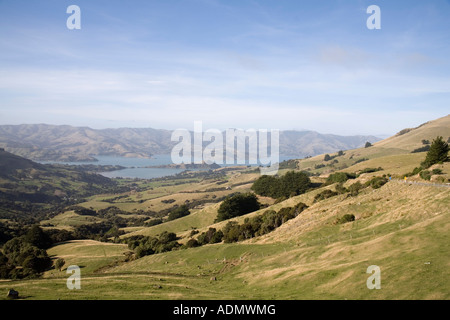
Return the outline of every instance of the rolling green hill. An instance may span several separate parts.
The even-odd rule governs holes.
[[[437,164],[432,167],[443,182],[426,181],[416,175],[403,182],[403,176],[419,165],[426,153],[410,153],[423,145],[422,140],[431,140],[440,134],[446,141],[450,133],[449,115],[377,143],[370,147],[348,150],[328,161],[324,161],[324,155],[297,161],[298,170],[309,170],[313,174],[322,175],[311,177],[316,187],[309,192],[283,200],[261,199],[267,207],[232,220],[242,224],[249,218],[264,214],[268,210],[279,211],[283,208],[292,207],[301,202],[309,207],[271,232],[241,242],[209,244],[194,248],[179,247],[172,251],[130,259],[130,249],[122,243],[105,243],[88,240],[81,240],[58,244],[48,250],[54,259],[63,257],[67,262],[62,271],[52,270],[45,272],[42,279],[0,282],[0,291],[13,287],[28,299],[303,299],[433,299],[450,299],[449,255],[450,249],[450,163]],[[142,209],[167,205],[160,201],[171,199],[180,204],[190,199],[204,200],[216,194],[217,180],[201,179],[183,184],[152,185],[152,190],[145,189],[118,199],[116,205],[125,205]],[[229,221],[214,222],[220,202],[214,203],[203,202],[190,215],[151,227],[123,228],[127,233],[121,236],[121,241],[135,235],[156,236],[166,231],[175,232],[183,244],[210,228],[223,229]],[[247,192],[256,176],[250,169],[241,168],[228,171],[219,183],[221,193]],[[70,264],[82,266],[82,290],[67,290],[65,269]],[[337,171],[356,173],[355,177],[346,181],[339,190],[337,183],[320,186],[329,174]],[[380,268],[381,289],[369,289],[367,268],[374,265]],[[362,187],[355,195],[345,190],[318,201],[316,196],[326,190],[337,191],[357,183],[361,183]],[[79,217],[68,211],[62,215],[55,217],[61,224],[68,218],[73,223],[84,223]],[[392,176],[380,187],[370,186],[367,182],[384,175]],[[84,207],[101,205],[102,200],[113,195],[91,197]],[[352,215],[354,220],[342,220],[347,215]],[[200,233],[191,233],[194,226]],[[320,168],[314,168],[319,164],[325,164]]]
[[[335,158],[328,161],[324,161],[324,155],[322,155],[300,160],[296,163],[299,169],[321,174],[328,174],[332,172],[341,170],[350,171],[355,168],[368,167],[372,167],[376,160],[382,168],[385,160],[379,158],[385,158],[387,162],[396,161],[392,159],[397,159],[401,162],[394,169],[407,169],[402,166],[410,164],[418,167],[417,159],[421,157],[425,157],[425,152],[413,154],[416,158],[407,156],[414,150],[424,146],[422,140],[427,140],[431,143],[437,136],[442,136],[446,142],[450,137],[450,115],[438,119],[427,122],[415,128],[402,130],[394,136],[375,143],[370,147],[346,150],[343,155],[339,156],[335,153],[329,155]],[[371,163],[366,160],[374,160]]]
[[[66,166],[50,165],[43,165],[10,153],[0,149],[0,217],[12,219],[21,218],[27,218],[34,219],[41,209],[49,209],[63,205],[67,205],[75,203],[83,198],[96,194],[110,191],[119,190],[116,182],[110,179],[94,173],[90,173],[80,168]]]

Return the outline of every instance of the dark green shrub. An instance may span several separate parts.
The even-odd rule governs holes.
[[[351,196],[356,196],[358,195],[360,190],[363,189],[363,185],[358,181],[359,182],[353,183],[353,184],[349,186],[348,191],[350,192]]]
[[[168,217],[168,221],[174,220],[188,215],[190,214],[189,208],[185,205],[181,205],[181,206],[175,209],[171,212],[170,213]]]
[[[362,172],[359,172],[359,175],[366,173],[370,173],[374,172],[381,171],[384,169],[380,167],[376,168],[366,168],[360,171]]]
[[[370,160],[366,158],[362,158],[357,160],[353,163],[353,165],[366,161]]]
[[[373,178],[364,185],[369,186],[370,186],[374,189],[378,189],[379,188],[385,184],[389,181],[387,177],[375,177]]]
[[[211,244],[218,243],[222,242],[223,238],[223,233],[220,229],[219,231],[216,231],[211,238],[209,242]]]
[[[198,241],[199,245],[203,245],[211,243],[218,243],[222,241],[223,235],[222,231],[218,231],[214,228],[209,228],[207,232],[204,232],[198,236]]]
[[[280,163],[279,165],[279,169],[290,169],[294,170],[297,169],[297,160],[292,159],[290,160],[286,160]]]
[[[325,185],[327,185],[335,183],[341,183],[345,182],[350,179],[354,179],[356,178],[356,174],[352,173],[340,172],[335,172],[337,173],[330,174],[325,183]]]
[[[186,243],[186,247],[189,248],[191,248],[200,246],[199,242],[195,239],[191,239]]]
[[[338,194],[343,194],[348,192],[348,191],[344,186],[343,188],[343,183],[341,182],[342,183],[338,183],[336,186],[336,192],[340,193]]]
[[[298,172],[290,171],[278,179],[280,179],[280,186],[279,195],[274,197],[282,196],[289,197],[292,195],[299,195],[305,193],[309,188],[311,183],[310,179],[307,174],[303,172]]]
[[[433,169],[431,173],[434,175],[439,175],[443,173],[441,169],[437,168],[435,169]]]
[[[140,258],[144,256],[159,253],[170,251],[180,247],[182,245],[176,241],[178,239],[175,233],[165,231],[160,234],[158,238],[154,237],[150,237],[140,236],[132,237],[126,240],[129,248],[135,252],[137,258]]]
[[[331,190],[325,189],[327,190],[325,190],[318,194],[314,197],[314,203],[325,199],[330,198],[334,196],[338,195],[338,193]]]
[[[154,254],[155,252],[152,248],[151,246],[146,245],[142,244],[135,248],[135,252],[136,258],[140,258],[145,256]]]
[[[239,240],[240,232],[240,228],[239,224],[235,221],[229,221],[225,226],[222,231],[223,231],[223,239],[225,243],[229,243],[236,242]]]
[[[261,215],[250,218],[246,218],[243,224],[241,225],[234,221],[228,222],[226,226],[222,229],[222,233],[220,239],[223,237],[224,242],[228,243],[241,241],[266,234],[277,228],[289,220],[294,218],[309,206],[300,202],[294,207],[286,207],[281,209],[277,212],[273,210],[266,211]],[[216,236],[220,231],[219,231],[213,236]]]
[[[289,171],[285,175],[281,177],[267,176],[262,176],[256,180],[251,189],[257,194],[263,196],[267,196],[275,199],[283,197],[290,197],[304,193],[310,187],[311,183],[310,179],[305,172],[300,172]]]
[[[246,214],[257,210],[260,208],[260,204],[257,198],[254,194],[250,193],[244,194],[239,194],[228,197],[223,201],[218,210],[218,214],[215,222],[223,221],[228,219]]]
[[[352,214],[345,214],[345,215],[338,219],[337,219],[336,223],[341,224],[348,223],[346,222],[351,222],[355,220],[355,216]]]
[[[430,145],[425,145],[427,146],[420,147],[410,152],[412,153],[416,153],[425,152],[430,150]]]
[[[157,219],[153,219],[149,221],[144,224],[147,227],[149,227],[161,224],[163,223],[163,220],[160,218],[155,218]]]
[[[419,175],[422,179],[426,180],[430,180],[431,178],[431,172],[427,170],[422,170],[424,171],[421,171]]]
[[[74,212],[80,215],[87,215],[94,216],[98,213],[94,210],[88,209],[83,207],[79,207],[79,208],[74,210]]]
[[[270,176],[264,175],[260,177],[259,177],[253,184],[251,188],[255,193],[261,196],[276,198],[278,198],[273,196],[278,192],[280,185],[280,180],[273,176]]]
[[[24,238],[24,241],[32,245],[42,249],[46,249],[50,247],[52,244],[50,237],[38,226],[36,225],[30,228],[26,234]]]

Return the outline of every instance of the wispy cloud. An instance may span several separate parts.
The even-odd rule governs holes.
[[[65,12],[59,15],[46,12],[54,7],[46,2],[45,20],[39,16],[39,6],[30,8],[38,12],[25,18],[34,20],[25,25],[21,9],[13,4],[1,6],[0,23],[4,36],[0,37],[0,123],[38,122],[73,123],[102,127],[134,125],[172,128],[189,126],[196,120],[202,120],[208,125],[223,128],[231,126],[286,129],[303,128],[339,133],[395,133],[399,126],[412,126],[421,117],[425,120],[447,114],[450,82],[448,19],[445,12],[435,11],[438,1],[406,6],[406,2],[383,5],[383,30],[371,32],[365,27],[365,2],[309,2],[287,1],[270,3],[254,1],[187,0],[172,4],[168,2],[141,2],[133,7],[104,1],[82,3],[83,26],[79,33],[65,29]],[[421,8],[429,8],[424,16],[418,16]],[[419,17],[423,20],[419,25],[411,22]],[[18,23],[10,17],[18,14]]]

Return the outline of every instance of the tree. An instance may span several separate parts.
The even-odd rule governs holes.
[[[353,183],[353,184],[349,186],[348,191],[350,192],[351,196],[356,196],[358,195],[360,190],[363,189],[363,185],[358,181],[359,182]]]
[[[60,272],[65,263],[65,260],[61,258],[58,258],[55,262],[55,269],[58,269]]]
[[[337,173],[330,174],[325,183],[325,185],[328,185],[334,183],[342,183],[347,181],[347,180],[356,178],[356,175],[351,173],[341,172],[335,172]]]
[[[281,196],[291,197],[293,195],[299,195],[304,193],[307,191],[311,184],[310,178],[303,172],[298,172],[290,171],[280,178],[280,188]]]
[[[168,221],[174,220],[188,215],[191,213],[186,205],[181,205],[181,206],[177,208],[170,213],[168,217]]]
[[[28,243],[41,249],[46,249],[50,247],[52,243],[50,237],[37,225],[35,225],[29,229],[25,236],[24,241]]]
[[[442,136],[439,136],[435,139],[434,139],[427,154],[425,159],[421,164],[422,167],[426,169],[433,165],[437,163],[447,162],[450,161],[448,154],[450,148],[448,143],[444,141]]]
[[[338,193],[334,191],[327,189],[326,189],[320,193],[315,195],[313,203],[315,203],[322,200],[327,199],[334,196],[338,195]]]
[[[332,159],[329,154],[325,154],[323,161],[328,161]]]
[[[346,214],[340,218],[339,218],[335,221],[337,222],[335,223],[342,224],[349,222],[355,221],[355,216],[352,214]]]
[[[186,247],[191,248],[197,247],[200,246],[199,242],[195,239],[191,239],[186,243]]]
[[[254,182],[254,183],[251,188],[256,194],[267,197],[273,197],[279,189],[280,184],[279,183],[279,179],[273,176],[264,175],[260,177]]]
[[[373,145],[369,142],[366,142],[365,147],[366,148],[370,147]]]
[[[289,198],[289,197],[301,194],[307,191],[311,184],[311,182],[307,174],[303,172],[299,172],[289,171],[283,176],[278,178],[271,176],[262,176],[255,181],[251,189],[257,194],[263,196],[267,196],[276,199],[283,197]]]
[[[200,246],[201,245],[217,243],[218,243],[222,241],[223,235],[222,231],[218,231],[214,228],[210,227],[208,231],[204,232],[200,235],[199,235],[197,240]]]
[[[222,231],[223,231],[223,239],[225,243],[230,243],[239,241],[240,229],[240,228],[239,224],[235,221],[229,221],[225,226]]]
[[[244,194],[239,194],[227,197],[222,203],[218,209],[217,222],[223,221],[228,219],[246,214],[258,210],[260,207],[257,197],[251,193],[246,193]]]

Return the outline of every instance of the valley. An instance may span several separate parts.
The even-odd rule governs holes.
[[[35,220],[45,232],[57,230],[79,235],[54,244],[46,250],[51,260],[64,259],[65,263],[61,271],[52,267],[36,278],[0,281],[0,290],[16,289],[24,299],[219,299],[260,299],[264,300],[289,299],[366,299],[449,299],[449,278],[448,264],[450,218],[450,162],[437,163],[414,174],[414,170],[425,160],[428,152],[411,152],[425,144],[421,140],[433,141],[438,134],[447,140],[450,135],[450,115],[366,147],[280,163],[279,178],[292,171],[305,173],[310,180],[307,191],[278,198],[256,195],[261,209],[222,221],[217,221],[218,212],[226,199],[238,194],[253,194],[255,182],[261,177],[258,168],[242,166],[217,168],[206,171],[187,171],[176,176],[153,179],[113,179],[100,189],[69,205],[62,203],[58,210],[39,215]],[[10,171],[2,170],[3,192],[8,192],[7,180],[15,179],[17,185],[25,184],[27,179],[45,182],[44,178],[57,172],[22,159],[21,169],[9,166]],[[230,239],[230,220],[238,227],[237,233],[261,219],[264,225],[269,211],[274,213],[287,212],[300,204],[304,205],[301,211],[266,230]],[[70,265],[80,265],[82,281],[81,290],[67,290],[65,269]],[[381,268],[381,290],[370,290],[365,284],[370,275],[366,271],[371,264]],[[205,243],[200,239],[212,229],[225,233],[221,241]],[[84,182],[66,181],[65,190],[82,190]],[[187,215],[170,219],[170,213],[184,206],[190,211]],[[14,219],[6,215],[1,220],[4,226],[13,225]],[[150,248],[139,242],[147,239],[157,245]],[[171,242],[163,242],[162,238],[172,234],[177,238]]]

